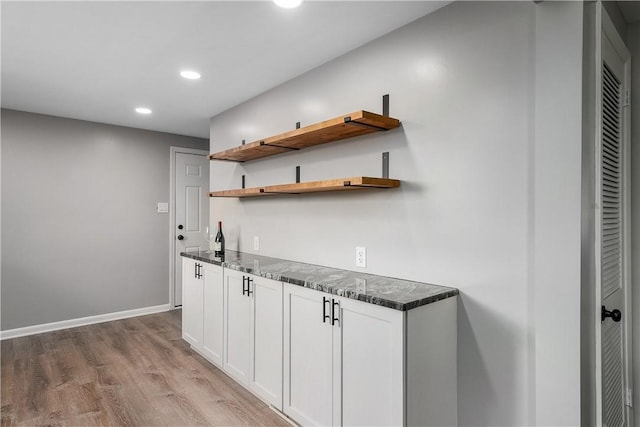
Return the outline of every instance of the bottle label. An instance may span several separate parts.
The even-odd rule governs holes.
[[[215,242],[214,245],[214,250],[216,251],[220,251],[222,250],[222,246],[221,242]]]

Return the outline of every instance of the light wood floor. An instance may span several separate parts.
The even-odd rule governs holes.
[[[179,310],[2,341],[1,352],[1,426],[35,426],[39,425],[78,426],[126,426],[255,425],[290,426],[259,400],[191,350],[186,342],[181,340],[181,315]]]

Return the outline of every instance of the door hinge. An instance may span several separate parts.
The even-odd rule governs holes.
[[[627,88],[624,92],[622,102],[623,100],[622,105],[623,107],[627,107],[631,105],[631,91],[628,89]]]
[[[631,388],[627,388],[626,391],[625,402],[626,406],[631,407],[633,407],[633,395],[632,390]]]

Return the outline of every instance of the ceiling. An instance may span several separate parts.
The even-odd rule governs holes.
[[[12,109],[207,138],[209,134],[209,118],[441,7],[450,1],[307,1],[296,9],[281,9],[269,1],[211,1],[191,2],[143,1],[117,2],[69,1],[17,2],[1,1],[1,107]],[[201,80],[189,81],[178,76],[183,68],[197,70],[202,74]],[[149,107],[154,113],[145,116],[133,112],[137,106]]]

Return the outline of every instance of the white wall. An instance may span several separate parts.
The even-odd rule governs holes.
[[[169,215],[155,213],[156,202],[169,202],[169,154],[171,145],[205,149],[208,141],[201,139],[2,109],[2,290],[2,330],[6,330],[169,303]]]
[[[535,111],[532,189],[533,220],[530,235],[533,239],[533,249],[530,263],[534,298],[528,302],[534,312],[532,319],[535,330],[535,409],[537,425],[579,425],[581,420],[580,393],[581,278],[582,154],[582,139],[583,15],[582,2],[545,2],[536,6],[535,50]]]
[[[634,396],[635,422],[640,424],[640,265],[638,261],[640,253],[640,23],[636,23],[627,26],[627,46],[630,51],[632,58],[631,72],[632,76],[631,84],[632,88],[631,133],[632,137],[631,144],[631,175],[632,221],[631,225],[632,237],[632,277],[633,305],[634,309],[633,316],[633,336],[634,346],[633,351],[634,361],[633,365],[634,375]]]
[[[302,181],[364,175],[381,176],[381,152],[390,151],[390,176],[402,180],[401,189],[357,194],[328,194],[243,200],[211,199],[212,220],[224,221],[228,247],[253,253],[253,236],[260,236],[261,254],[355,270],[354,249],[358,244],[367,247],[368,272],[458,287],[461,292],[459,315],[459,425],[532,425],[539,422],[560,425],[580,424],[579,332],[580,312],[580,236],[582,5],[578,3],[486,2],[457,2],[211,119],[211,152],[292,129],[297,120],[305,125],[360,109],[381,112],[381,95],[390,93],[391,115],[403,121],[401,129],[246,163],[211,162],[211,190],[238,188],[245,173],[248,187],[295,181],[295,165],[302,165]],[[558,308],[566,307],[562,319]]]

